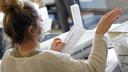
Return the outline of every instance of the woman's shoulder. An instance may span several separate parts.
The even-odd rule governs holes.
[[[3,59],[8,58],[10,56],[12,49],[9,49],[5,50],[2,60]]]
[[[11,53],[13,50],[14,49],[9,49],[5,51],[3,58],[8,57],[18,60],[24,60],[37,59],[42,59],[40,60],[45,59],[43,60],[48,59],[46,60],[51,59],[58,59],[70,57],[70,55],[68,54],[58,52],[50,50],[41,50],[39,51],[41,52],[36,55],[31,57],[23,58],[18,58],[11,55]]]
[[[12,49],[7,49],[6,51],[5,49],[4,55],[9,55],[12,51]]]
[[[43,55],[47,55],[56,56],[60,57],[58,56],[71,56],[68,54],[59,52],[51,50],[44,50],[42,51]]]
[[[59,59],[64,59],[67,58],[65,59],[70,58],[70,55],[65,53],[58,52],[50,50],[43,50],[42,52],[43,58],[48,59],[56,59],[54,60]]]

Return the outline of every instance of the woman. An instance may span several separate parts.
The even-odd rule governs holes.
[[[9,37],[9,38],[11,42],[11,49],[7,50],[4,55],[2,61],[1,68],[1,72],[102,72],[105,70],[107,55],[107,45],[105,41],[104,40],[104,35],[108,30],[111,26],[114,21],[121,15],[122,11],[121,9],[116,8],[104,15],[101,19],[97,27],[93,43],[93,47],[90,55],[88,60],[87,61],[81,60],[76,60],[70,57],[71,56],[58,52],[63,48],[64,44],[60,39],[55,39],[52,44],[51,50],[42,50],[44,51],[39,50],[39,36],[41,32],[41,28],[40,24],[42,20],[41,19],[38,13],[38,9],[36,9],[33,5],[33,4],[27,2],[23,2],[19,0],[0,0],[0,10],[5,14],[3,22],[4,31],[7,37]]]

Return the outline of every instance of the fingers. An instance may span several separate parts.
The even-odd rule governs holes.
[[[113,11],[112,12],[109,16],[110,20],[112,23],[121,16],[122,12],[122,9],[117,9]]]
[[[120,17],[123,11],[121,8],[116,8],[112,10],[111,11],[104,15],[102,19],[104,19],[108,22],[110,23],[107,23],[111,25],[114,21]]]
[[[56,42],[58,40],[62,40],[60,38],[56,38],[52,40],[54,41],[52,42]]]
[[[55,38],[53,41],[54,46],[64,46],[65,45],[63,41],[62,43],[62,40],[59,38]]]
[[[63,43],[59,44],[57,44],[56,47],[61,49],[66,45]]]
[[[55,51],[61,51],[65,45],[64,41],[63,43],[61,39],[57,38],[56,38],[53,40],[52,47],[51,49]]]
[[[116,8],[112,10],[103,16],[97,26],[96,34],[105,34],[109,29],[115,20],[117,20],[121,15],[123,11],[121,10],[123,9],[117,8]]]
[[[123,12],[121,8],[116,8],[112,10],[106,14],[104,15],[110,15],[110,16],[116,13],[117,12]]]
[[[61,41],[61,39],[59,38],[55,38],[54,40],[53,38],[53,43],[55,43],[59,41]]]
[[[111,18],[122,13],[122,9],[118,8],[120,9],[116,8],[112,10],[103,16],[104,18],[108,17],[106,18]]]
[[[63,47],[64,44],[65,43],[60,40],[58,40],[55,42],[57,46],[61,46],[62,45]]]
[[[61,43],[62,41],[60,38],[56,38],[52,41],[55,43]]]
[[[111,23],[112,23],[118,19],[121,15],[119,15],[115,16],[115,17],[111,19]]]

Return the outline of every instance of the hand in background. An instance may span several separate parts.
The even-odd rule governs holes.
[[[55,38],[52,43],[51,47],[51,51],[52,50],[60,52],[63,48],[65,44],[64,45],[64,41],[63,43],[62,40],[58,38]]]
[[[122,13],[122,9],[120,8],[116,8],[114,9],[102,16],[100,21],[99,22],[97,26],[96,33],[97,34],[99,34],[104,35],[110,28],[114,21],[115,21],[120,17]]]

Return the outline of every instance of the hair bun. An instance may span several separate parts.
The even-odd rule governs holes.
[[[19,0],[0,0],[0,11],[5,12],[7,12],[13,8],[21,8],[25,5],[23,5],[23,1]]]

